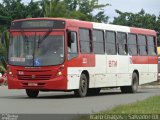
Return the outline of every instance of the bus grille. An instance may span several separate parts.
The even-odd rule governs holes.
[[[51,77],[51,75],[18,75],[18,79],[21,80],[49,80]]]

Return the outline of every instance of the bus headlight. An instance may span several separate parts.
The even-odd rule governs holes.
[[[61,76],[62,74],[62,72],[60,70],[57,74],[57,76]]]
[[[9,75],[12,75],[12,72],[10,70]]]

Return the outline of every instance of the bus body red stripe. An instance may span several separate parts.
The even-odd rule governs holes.
[[[147,29],[137,28],[131,27],[130,29],[131,33],[137,34],[141,34],[148,35],[156,36],[157,32],[156,34],[156,31]]]
[[[156,56],[133,56],[132,59],[132,63],[135,64],[158,64],[158,57]]]

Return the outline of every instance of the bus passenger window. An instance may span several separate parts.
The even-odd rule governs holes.
[[[148,48],[148,55],[153,56],[157,55],[156,47],[155,38],[152,36],[147,36]]]
[[[81,28],[80,30],[79,28],[80,40],[80,50],[82,54],[88,54],[92,52],[91,36],[91,31],[89,29]]]
[[[93,30],[93,37],[94,35],[93,39],[93,43],[94,53],[97,54],[104,54],[105,53],[104,46],[105,46],[104,41],[104,32],[100,30]]]
[[[146,36],[142,35],[138,35],[138,41],[139,55],[142,56],[146,56],[147,54],[147,47],[146,40]]]
[[[110,31],[106,31],[106,48],[105,48],[108,55],[116,55],[117,54],[116,47],[116,36],[115,32]]]
[[[137,42],[137,36],[134,34],[128,34],[128,49],[129,55],[133,55],[134,56],[138,55]]]
[[[120,55],[124,55],[128,54],[127,41],[127,37],[126,33],[119,33],[121,32],[117,33],[117,39],[118,47],[118,51]]]
[[[68,60],[70,60],[78,55],[77,42],[77,36],[76,32],[72,32],[68,33]]]

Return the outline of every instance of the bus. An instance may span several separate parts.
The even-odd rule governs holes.
[[[29,18],[12,21],[10,28],[9,53],[8,54],[8,89],[25,89],[27,96],[33,98],[38,96],[39,92],[56,91],[74,91],[75,96],[84,97],[87,95],[92,95],[99,94],[101,88],[109,88],[120,87],[122,93],[136,93],[139,85],[152,82],[157,80],[157,66],[158,62],[157,51],[157,40],[156,31],[152,30],[139,28],[116,25],[83,21],[71,19],[57,18]]]

